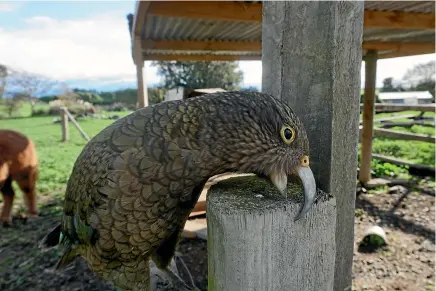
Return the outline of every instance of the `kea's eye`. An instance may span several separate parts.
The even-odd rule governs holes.
[[[294,140],[295,136],[295,130],[292,128],[288,126],[283,126],[281,130],[281,136],[282,138],[286,144],[289,144]]]

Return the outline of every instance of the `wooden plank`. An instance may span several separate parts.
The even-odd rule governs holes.
[[[393,58],[410,56],[427,54],[431,54],[435,52],[435,49],[427,48],[423,47],[425,48],[408,51],[392,51],[394,52],[380,54],[379,59],[384,59]]]
[[[374,131],[375,136],[384,137],[403,140],[419,141],[433,143],[435,143],[435,137],[431,136],[432,135],[415,134],[403,132],[387,130],[387,129],[376,128]]]
[[[378,154],[373,154],[373,158],[375,158],[385,162],[388,162],[393,164],[409,166],[409,168],[415,168],[417,169],[431,171],[435,172],[435,167],[433,167],[421,164],[418,164],[402,160],[392,157],[390,157]]]
[[[381,137],[386,137],[394,139],[404,140],[419,141],[433,143],[435,143],[435,137],[431,136],[432,135],[414,134],[396,131],[394,131],[378,128],[373,128],[374,136]],[[360,134],[360,138],[361,138],[362,132],[362,126],[359,127]]]
[[[385,50],[395,51],[410,52],[420,52],[423,50],[435,51],[435,42],[393,42],[371,41],[364,41],[362,44],[362,48],[365,50],[378,50],[376,51]]]
[[[188,40],[156,40],[149,39],[142,41],[142,49],[165,50],[181,51],[185,50],[190,51],[246,51],[261,52],[262,48],[262,43],[259,41],[210,41]],[[363,42],[362,47],[365,50],[380,50],[396,52],[410,53],[414,54],[416,53],[420,54],[423,52],[435,52],[435,42],[382,42],[378,41],[376,42]]]
[[[436,108],[435,104],[418,104],[414,105],[404,104],[392,104],[380,103],[376,103],[375,102],[374,107],[376,111],[380,110],[381,111],[394,111],[392,112],[399,111],[412,111],[431,112],[435,112]],[[360,104],[360,107],[363,107],[363,104]]]
[[[133,21],[131,36],[132,36],[132,40],[135,40],[135,37],[141,37],[142,35],[142,29],[145,22],[147,11],[150,5],[151,1],[136,1],[135,10]]]
[[[173,54],[162,55],[154,54],[146,55],[144,57],[145,60],[166,61],[226,61],[249,60],[261,60],[261,55],[257,56],[253,55],[222,55],[200,54],[191,55]]]
[[[374,123],[381,123],[387,121],[401,119],[407,119],[415,117],[417,115],[394,115],[396,116],[388,117],[384,118],[374,119]],[[360,120],[360,124],[362,124],[363,120]]]
[[[391,11],[377,11],[365,10],[364,17],[364,28],[379,28],[402,29],[414,29],[435,30],[435,13],[430,14],[416,13],[407,12]]]
[[[377,51],[370,51],[365,58],[365,83],[363,109],[363,118],[361,134],[361,159],[359,177],[360,182],[365,183],[371,179],[371,157],[372,149],[374,114],[375,94],[377,63]]]
[[[143,41],[143,49],[166,50],[172,50],[179,51],[183,50],[194,51],[252,51],[261,53],[261,42],[255,41],[200,41],[178,40],[152,40],[148,39]]]
[[[262,20],[262,4],[258,3],[249,3],[241,1],[240,2],[234,1],[156,1],[151,3],[148,13],[152,15],[167,17],[192,18],[196,18],[226,21],[238,21],[255,22],[260,23]]]
[[[418,125],[428,127],[435,127],[435,123],[429,123],[428,121],[420,120],[414,120],[416,121],[406,122],[391,122],[383,123],[380,125],[378,125],[382,128],[402,127],[410,128],[414,126],[414,125]]]
[[[362,56],[363,12],[363,1],[268,1],[264,4],[264,18],[262,26],[262,90],[286,101],[303,122],[309,139],[311,158],[311,164],[318,187],[322,190],[333,194],[337,203],[335,241],[337,250],[341,250],[336,253],[334,275],[335,285],[333,289],[324,288],[321,284],[310,290],[351,290],[354,235],[354,212],[357,160],[359,112],[360,73]],[[304,234],[311,233],[317,222],[308,221]],[[315,270],[314,262],[308,263],[304,269]],[[308,270],[306,280],[312,280],[312,272]],[[295,285],[292,290],[309,290]],[[324,231],[320,231],[318,237],[328,236]],[[300,233],[294,231],[294,237],[299,237]],[[333,276],[330,269],[324,271]]]

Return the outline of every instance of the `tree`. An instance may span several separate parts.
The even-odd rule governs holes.
[[[383,79],[383,85],[381,89],[379,90],[382,92],[394,92],[396,91],[393,84],[393,79],[392,77],[388,77],[388,78]]]
[[[221,88],[227,90],[236,90],[243,79],[243,73],[239,69],[237,62],[203,62],[199,61],[193,62],[163,61],[156,61],[151,64],[158,68],[158,75],[164,76],[164,86],[168,89],[172,89],[177,87],[181,87],[193,90],[193,89],[206,88]]]
[[[394,80],[392,77],[388,77],[383,80],[383,85],[381,89],[380,88],[380,92],[401,92],[405,91],[405,90],[399,82],[397,80],[397,85],[394,84]]]
[[[8,68],[8,75],[6,83],[6,90],[7,94],[11,95],[20,94],[21,98],[25,100],[30,103],[31,107],[31,114],[35,113],[34,112],[34,108],[35,102],[34,98],[40,96],[50,90],[56,83],[55,81],[49,78],[42,75],[28,72],[23,70],[19,70]]]
[[[19,93],[16,93],[12,95],[11,98],[5,98],[2,102],[3,106],[3,110],[7,113],[9,117],[11,117],[13,113],[17,112],[22,106],[23,102],[23,100],[25,100],[27,96]]]
[[[403,78],[404,81],[409,84],[410,90],[423,91],[429,91],[435,98],[435,61],[434,60],[424,63],[418,64],[410,69],[409,68]]]

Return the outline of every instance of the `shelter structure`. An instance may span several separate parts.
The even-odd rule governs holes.
[[[144,75],[144,61],[158,60],[175,61],[216,61],[263,60],[262,90],[288,102],[302,119],[307,129],[311,146],[312,168],[320,189],[335,196],[336,209],[335,220],[327,219],[330,223],[336,239],[334,260],[327,259],[324,264],[334,264],[334,282],[322,276],[322,269],[327,267],[314,268],[321,271],[319,276],[302,280],[298,290],[351,290],[351,273],[354,233],[353,219],[354,215],[356,154],[359,128],[360,61],[365,60],[365,85],[363,111],[363,129],[360,180],[364,182],[369,181],[372,144],[377,60],[388,58],[435,53],[435,1],[347,1],[343,2],[293,1],[270,2],[262,1],[137,1],[135,13],[128,16],[133,60],[137,68],[138,90],[138,106],[143,107],[148,105],[148,101]],[[307,222],[308,227],[322,223],[322,213],[331,213],[321,206],[311,217],[313,223]],[[313,280],[325,280],[313,289],[305,285]],[[305,253],[301,254],[290,248],[288,252],[300,257],[316,255]],[[268,286],[263,286],[262,290],[270,290]],[[319,237],[329,237],[320,233]],[[319,248],[314,245],[313,252]],[[295,235],[302,234],[300,229]]]
[[[138,107],[148,106],[148,98],[145,82],[144,61],[159,60],[190,61],[222,61],[245,60],[262,60],[262,1],[137,1],[135,13],[128,15],[132,46],[132,56],[137,69],[138,91]],[[364,10],[362,54],[366,69],[365,98],[363,110],[363,132],[361,166],[359,179],[365,183],[371,179],[370,168],[372,148],[374,107],[375,96],[376,62],[380,59],[435,53],[435,1],[364,1]]]

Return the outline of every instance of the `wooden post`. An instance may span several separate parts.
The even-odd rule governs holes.
[[[214,185],[209,189],[207,201],[208,251],[208,291],[236,290],[241,291],[274,291],[278,290],[297,291],[308,291],[333,290],[335,255],[335,201],[319,193],[319,202],[314,204],[307,216],[300,221],[293,222],[299,210],[299,196],[303,195],[302,187],[297,184],[288,186],[288,199],[283,198],[271,183],[255,176],[246,176],[226,179]]]
[[[137,103],[138,108],[148,107],[148,93],[145,79],[144,60],[142,53],[142,50],[140,44],[141,43],[140,39],[136,39],[133,45],[134,45],[133,50],[134,57],[134,61],[136,66],[137,80],[137,87],[138,105]]]
[[[363,121],[362,123],[363,127],[362,131],[361,152],[359,179],[362,183],[368,182],[371,178],[372,143],[373,137],[374,106],[375,102],[376,73],[377,57],[377,51],[368,51],[365,57],[365,84],[363,106]]]
[[[262,46],[262,79],[262,87],[265,92],[287,101],[304,123],[310,143],[310,162],[318,187],[322,190],[333,195],[337,202],[336,217],[336,252],[334,276],[334,289],[321,285],[317,286],[316,290],[352,291],[352,264],[354,240],[354,214],[359,123],[360,74],[362,55],[363,13],[364,5],[362,1],[266,1],[263,5]],[[311,215],[303,220],[309,220],[305,228],[293,233],[294,238],[317,232],[318,239],[328,237],[333,229],[327,228],[318,232],[315,228],[321,221],[316,219],[318,210],[313,210]],[[321,275],[314,262],[302,271],[295,268],[294,272],[304,272],[306,280],[310,281]],[[316,249],[310,248],[300,250],[310,252]],[[332,274],[330,269],[323,269],[327,273]],[[320,262],[327,257],[320,257]],[[326,216],[322,219],[332,219]]]
[[[80,126],[75,119],[68,110],[67,107],[62,107],[63,110],[69,119],[73,124],[79,132],[83,138],[87,141],[89,141],[90,140],[86,133],[83,130]]]
[[[61,122],[62,138],[62,142],[65,142],[69,140],[69,126],[68,117],[66,111],[65,111],[62,106],[60,109]]]

